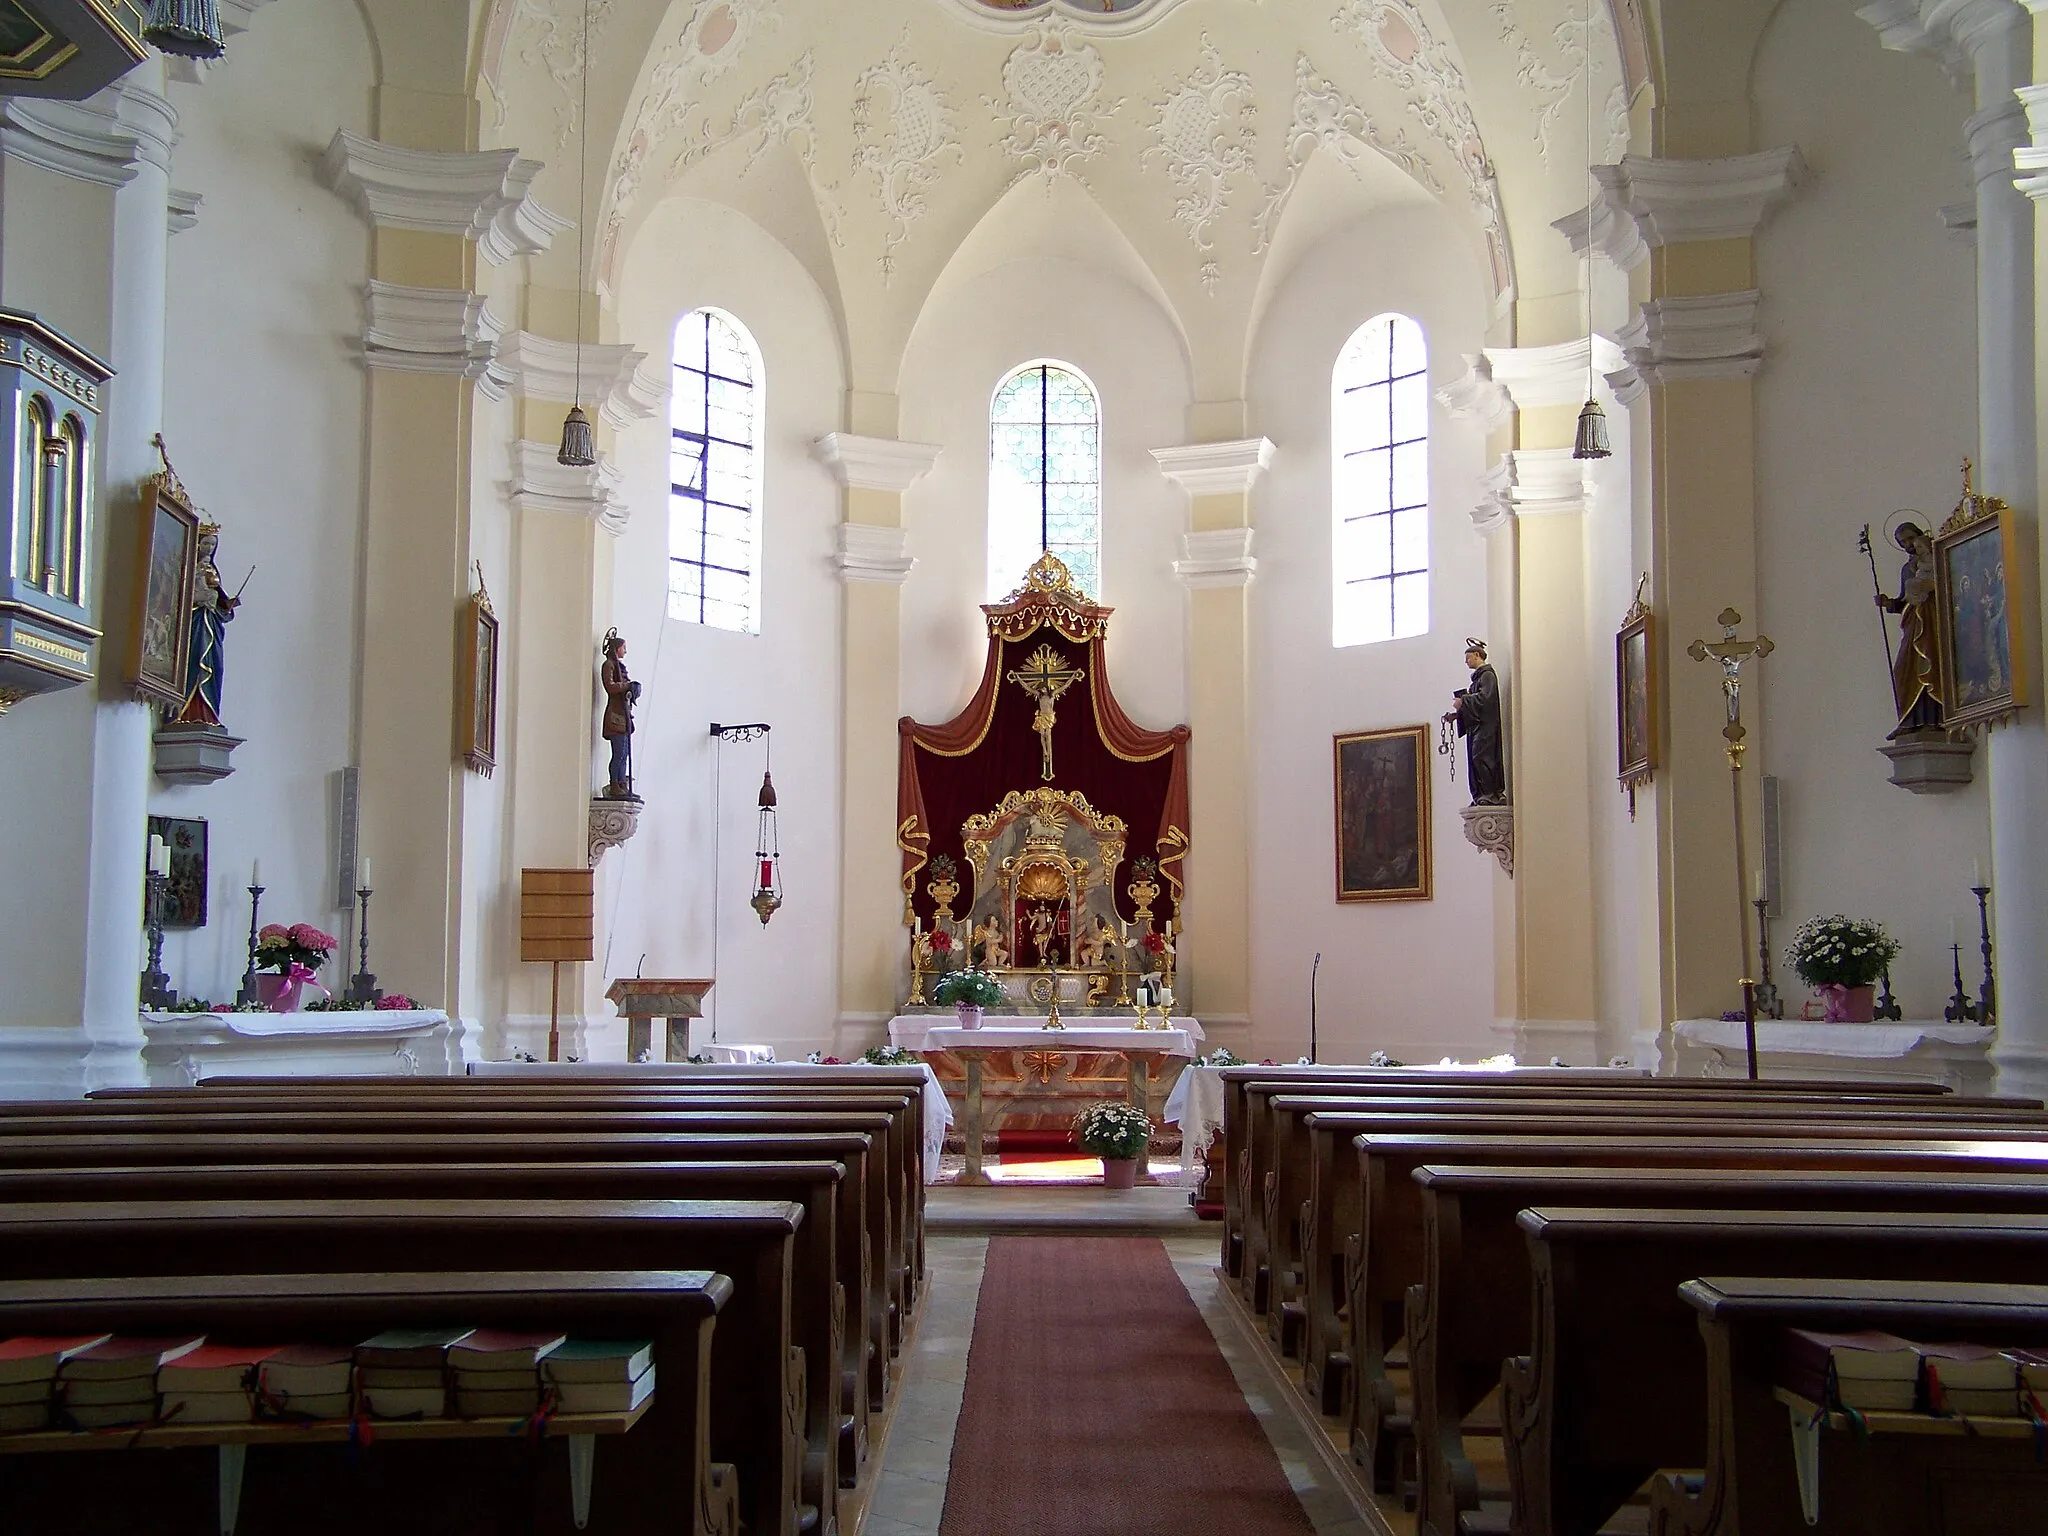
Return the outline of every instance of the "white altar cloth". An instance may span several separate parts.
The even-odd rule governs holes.
[[[1856,1024],[1787,1020],[1759,1020],[1756,1027],[1759,1053],[1802,1054],[1870,1059],[1893,1059],[1907,1056],[1924,1044],[1987,1045],[1996,1032],[1973,1023],[1921,1022],[1916,1021]],[[1675,1038],[1703,1048],[1746,1051],[1745,1026],[1740,1020],[1699,1020],[1680,1020],[1672,1026]]]
[[[1163,1114],[1164,1119],[1179,1126],[1182,1133],[1181,1165],[1184,1172],[1192,1173],[1204,1158],[1211,1142],[1222,1127],[1224,1112],[1224,1087],[1220,1069],[1195,1063],[1182,1072],[1167,1100]]]
[[[1159,1051],[1174,1057],[1192,1058],[1204,1034],[1201,1025],[1193,1018],[1172,1018],[1166,1030],[1139,1030],[1129,1026],[1075,1020],[1056,1032],[1029,1021],[986,1023],[978,1030],[966,1030],[951,1022],[947,1014],[897,1016],[890,1024],[890,1044],[913,1051],[937,1051],[962,1046],[1003,1049],[1130,1050]]]
[[[145,1042],[140,1053],[148,1083],[153,1086],[188,1086],[209,1075],[288,1076],[334,1074],[460,1075],[464,1068],[465,1026],[440,1010],[323,1010],[294,1012],[142,1013],[139,1020]]]
[[[1758,1020],[1758,1058],[1764,1075],[1941,1082],[1959,1094],[1992,1093],[1996,1074],[1989,1054],[1999,1032],[1970,1023],[1916,1020],[1859,1024],[1795,1020]],[[1744,1026],[1739,1020],[1679,1020],[1671,1026],[1672,1061],[1663,1070],[1681,1075],[1735,1076],[1747,1071]]]
[[[941,1174],[946,1134],[954,1119],[953,1112],[936,1074],[929,1063],[919,1062],[926,1081],[921,1096],[922,1126],[921,1145],[925,1183],[929,1185],[938,1182]],[[841,1064],[849,1066],[878,1066],[882,1064],[856,1060]],[[817,1063],[790,1062],[777,1064],[783,1066],[821,1065]]]
[[[714,1064],[777,1064],[774,1046],[762,1044],[706,1044],[701,1048]]]

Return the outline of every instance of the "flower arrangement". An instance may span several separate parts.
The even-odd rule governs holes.
[[[1837,986],[1852,988],[1874,985],[1902,949],[1878,921],[1834,915],[1809,919],[1796,930],[1786,951],[1786,961],[1801,979],[1814,988]]]
[[[831,1066],[845,1065],[841,1059],[824,1053],[820,1051],[812,1051],[806,1058],[807,1064]]]
[[[1107,1100],[1091,1104],[1078,1113],[1073,1122],[1077,1139],[1084,1150],[1104,1159],[1132,1160],[1143,1157],[1151,1135],[1151,1122],[1144,1111],[1125,1101]]]
[[[1138,947],[1145,964],[1155,969],[1162,965],[1167,951],[1166,939],[1160,933],[1149,930],[1143,934],[1138,943]]]
[[[907,1066],[918,1065],[922,1059],[911,1051],[891,1045],[882,1045],[869,1048],[859,1059],[865,1063],[884,1066]]]
[[[1375,1050],[1368,1059],[1367,1066],[1386,1068],[1400,1067],[1406,1064],[1394,1058],[1384,1050]]]
[[[943,926],[935,926],[930,936],[930,947],[937,965],[942,969],[956,947],[953,937]]]
[[[1227,1047],[1220,1046],[1211,1052],[1199,1058],[1198,1064],[1207,1067],[1218,1068],[1245,1065],[1244,1059],[1238,1056]]]
[[[339,943],[336,939],[309,924],[300,923],[294,925],[268,924],[259,929],[255,969],[287,975],[294,964],[316,970],[326,962]]]
[[[934,1001],[940,1005],[967,1006],[986,1008],[1000,1005],[1005,999],[1003,988],[994,976],[977,969],[968,968],[946,974],[937,982],[933,993]]]
[[[375,1011],[419,1011],[422,1007],[417,1001],[402,993],[388,993],[374,1004]]]

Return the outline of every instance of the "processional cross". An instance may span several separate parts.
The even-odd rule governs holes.
[[[1008,673],[1008,680],[1019,685],[1037,703],[1032,728],[1040,737],[1042,754],[1041,779],[1050,783],[1054,777],[1052,734],[1056,721],[1055,704],[1068,689],[1085,677],[1085,671],[1071,665],[1065,657],[1048,644],[1040,646],[1027,660],[1024,666]]]
[[[1740,776],[1746,745],[1746,730],[1741,721],[1742,667],[1750,659],[1762,660],[1775,650],[1774,642],[1761,634],[1751,641],[1737,640],[1740,613],[1728,607],[1716,618],[1723,630],[1723,639],[1715,644],[1695,639],[1687,653],[1695,661],[1715,660],[1721,668],[1727,720],[1722,729],[1731,776],[1737,873],[1738,937],[1745,1019],[1748,1075],[1753,1080],[1759,1075],[1755,1027],[1755,979],[1748,974],[1747,908],[1749,887]]]

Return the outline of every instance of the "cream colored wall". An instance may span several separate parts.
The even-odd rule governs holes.
[[[618,336],[666,362],[676,319],[703,304],[725,309],[749,328],[763,356],[764,380],[761,624],[758,636],[664,620],[668,541],[666,413],[621,432],[616,446],[633,520],[613,549],[613,608],[596,616],[628,636],[630,667],[643,686],[635,745],[636,789],[647,802],[637,837],[599,865],[599,885],[617,921],[600,942],[605,975],[712,975],[714,915],[719,939],[713,1003],[721,1039],[767,1041],[786,1057],[824,1046],[838,1004],[839,859],[840,795],[840,584],[830,562],[841,495],[809,444],[839,425],[843,370],[829,310],[799,263],[765,232],[734,211],[676,198],[649,220],[628,257],[617,303]],[[765,928],[746,905],[764,749],[760,743],[724,747],[722,799],[714,806],[712,723],[771,723],[786,903]],[[722,858],[713,866],[714,816],[722,830]],[[578,719],[560,726],[578,734],[589,727]]]
[[[1431,751],[1435,895],[1428,903],[1335,903],[1332,739],[1337,733],[1388,726],[1434,724],[1468,676],[1461,659],[1465,637],[1486,632],[1487,548],[1469,521],[1486,463],[1482,431],[1431,404],[1431,627],[1426,637],[1341,649],[1331,647],[1331,486],[1329,382],[1338,353],[1359,324],[1392,309],[1419,319],[1429,342],[1432,389],[1455,380],[1483,340],[1488,310],[1480,275],[1453,227],[1432,209],[1399,209],[1326,238],[1286,278],[1253,351],[1250,394],[1254,427],[1279,445],[1274,466],[1252,495],[1259,570],[1251,589],[1254,809],[1252,892],[1254,1051],[1288,1060],[1308,1050],[1310,957],[1322,952],[1320,1025],[1323,1060],[1361,1060],[1376,1048],[1413,1062],[1490,1054],[1496,995],[1491,942],[1498,865],[1465,843],[1457,810],[1470,799],[1461,759],[1457,786]]]
[[[1960,461],[1976,445],[1974,268],[1970,246],[1942,230],[1938,208],[1971,198],[1969,168],[1956,149],[1972,104],[1921,59],[1883,51],[1869,24],[1827,0],[1788,0],[1765,33],[1754,76],[1760,144],[1798,143],[1814,175],[1763,231],[1757,252],[1768,360],[1758,382],[1761,622],[1780,647],[1766,664],[1764,769],[1782,779],[1785,851],[1783,940],[1803,917],[1840,911],[1881,919],[1906,946],[1893,980],[1908,1017],[1937,1017],[1949,993],[1948,920],[1962,924],[1967,978],[1974,962],[1975,904],[1967,892],[1973,857],[1988,857],[1985,751],[1975,754],[1976,784],[1952,795],[1914,796],[1887,783],[1888,762],[1876,752],[1895,720],[1857,528],[1870,522],[1886,589],[1895,591],[1903,556],[1883,542],[1883,525],[1895,508],[1918,507],[1937,525],[1958,499]],[[1806,991],[1780,970],[1794,1012]]]

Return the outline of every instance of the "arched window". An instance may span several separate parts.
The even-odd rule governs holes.
[[[1428,389],[1426,344],[1420,326],[1408,317],[1392,314],[1374,318],[1356,332],[1342,352],[1333,376],[1333,644],[1342,647],[1426,634],[1429,627]]]
[[[994,396],[991,413],[991,459],[988,541],[988,577],[990,600],[999,600],[1018,587],[1031,563],[1047,550],[1066,563],[1077,585],[1092,597],[1100,597],[1100,418],[1096,391],[1082,375],[1065,365],[1050,362],[1029,365],[1004,380]]]
[[[686,314],[676,327],[672,374],[669,617],[749,633],[758,632],[761,369],[754,341],[738,321],[720,311],[705,309]]]

